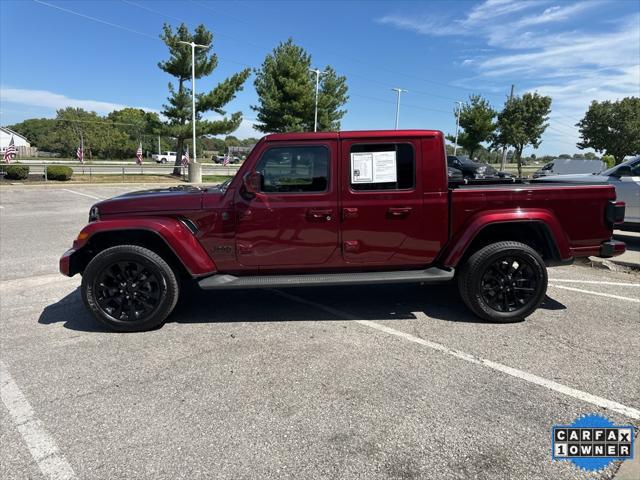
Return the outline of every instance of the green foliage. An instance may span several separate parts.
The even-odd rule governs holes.
[[[522,176],[522,163],[521,158],[523,149],[530,144],[537,149],[541,143],[541,137],[547,126],[548,116],[551,110],[552,97],[542,96],[537,93],[526,93],[521,97],[517,96],[507,100],[503,109],[498,115],[497,121],[498,131],[494,141],[494,146],[510,146],[514,147],[518,168],[518,174]]]
[[[9,165],[3,168],[5,174],[5,178],[12,180],[24,180],[28,178],[29,172],[29,167],[25,165]]]
[[[290,38],[287,42],[281,43],[266,57],[261,67],[257,69],[254,83],[259,99],[259,105],[250,107],[257,112],[258,123],[254,128],[265,133],[275,133],[309,131],[314,131],[315,89],[315,74],[309,71],[311,67],[311,57],[303,48],[295,45]],[[326,66],[320,78],[318,100],[318,130],[340,130],[340,121],[346,112],[340,109],[348,100],[346,80],[345,76],[338,76],[332,67]]]
[[[490,106],[489,102],[480,95],[471,95],[468,102],[461,107],[459,120],[460,130],[458,137],[458,143],[467,153],[470,158],[473,158],[477,150],[481,147],[481,143],[489,141],[493,138],[493,133],[496,129],[496,125],[494,122],[497,112]],[[455,134],[446,136],[449,141],[455,142]]]
[[[192,134],[191,117],[191,89],[185,85],[191,80],[191,47],[179,42],[184,41],[204,45],[213,45],[213,35],[203,25],[199,25],[192,34],[183,22],[175,31],[166,23],[160,36],[169,49],[169,59],[158,63],[159,68],[175,78],[177,83],[177,88],[170,82],[168,86],[170,94],[162,112],[168,119],[164,126],[164,133],[177,139],[177,151],[182,152],[185,139],[190,138]],[[238,91],[242,90],[244,84],[250,73],[250,69],[245,69],[221,82],[212,91],[196,94],[196,102],[197,136],[226,134],[238,129],[242,120],[241,112],[234,113],[227,117],[227,112],[222,108],[229,102],[234,99]],[[210,75],[217,66],[218,58],[210,49],[195,48],[195,78],[199,79]],[[202,120],[202,113],[212,111],[224,117],[219,120]],[[181,155],[177,155],[174,174],[180,175]]]
[[[63,181],[67,181],[71,179],[73,172],[72,168],[67,166],[47,166],[46,169],[47,179],[52,180]]]
[[[38,119],[37,118],[24,120],[23,122],[9,126],[9,128],[24,136],[30,141],[31,145],[36,145],[39,149],[47,151],[54,151],[57,145],[53,136],[53,132],[56,127],[56,121],[53,119],[48,119],[42,118]]]
[[[602,157],[602,161],[606,162],[607,168],[610,168],[616,165],[616,160],[614,156],[612,155],[605,155]]]
[[[592,148],[599,152],[604,152],[608,155],[613,155],[617,164],[621,163],[626,155],[640,154],[640,97],[628,97],[614,102],[608,101],[601,102],[593,101],[582,120],[577,124],[582,138],[581,142],[577,144],[578,148]]]

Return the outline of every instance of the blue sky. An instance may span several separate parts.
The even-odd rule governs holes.
[[[203,22],[214,34],[214,50],[219,56],[219,66],[211,76],[196,83],[198,91],[213,87],[218,81],[247,66],[257,68],[274,45],[291,37],[312,55],[314,66],[332,65],[339,73],[347,76],[350,96],[342,126],[345,130],[394,128],[396,94],[389,89],[396,86],[409,90],[402,98],[400,127],[405,128],[435,128],[449,133],[454,131],[453,103],[466,100],[471,93],[481,93],[499,110],[513,82],[518,95],[530,90],[553,96],[551,123],[536,154],[576,153],[577,130],[573,125],[582,117],[591,100],[617,99],[627,96],[640,96],[640,2],[636,0],[609,1],[511,0],[402,2],[337,2],[243,2],[115,0],[111,1],[5,0],[0,3],[0,124],[8,125],[30,117],[53,117],[57,108],[76,106],[103,113],[130,105],[160,112],[167,95],[167,83],[172,79],[157,68],[157,62],[165,58],[168,50],[158,38],[163,23],[185,22],[191,27]],[[251,128],[255,113],[249,108],[257,102],[252,76],[227,110],[244,112],[245,119],[236,136],[260,136]]]

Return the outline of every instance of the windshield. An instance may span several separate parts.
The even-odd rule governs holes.
[[[640,157],[634,157],[620,164],[610,168],[601,172],[601,175],[605,176],[609,176],[615,174],[617,170],[620,166],[627,165],[633,169],[633,168],[640,167]]]

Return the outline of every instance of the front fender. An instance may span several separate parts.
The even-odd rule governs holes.
[[[480,212],[472,216],[454,235],[442,255],[442,265],[449,267],[455,267],[464,255],[467,249],[483,229],[491,225],[499,224],[525,222],[538,222],[543,224],[555,245],[561,260],[571,259],[572,255],[568,239],[558,219],[552,212],[542,209],[518,209],[516,210],[501,210]]]
[[[124,218],[101,220],[87,224],[81,231],[73,244],[73,248],[64,254],[60,261],[60,270],[67,275],[72,274],[70,265],[74,254],[86,246],[95,235],[107,232],[112,233],[120,231],[148,231],[158,235],[173,252],[189,273],[193,276],[199,276],[216,272],[216,265],[190,230],[180,221],[174,218],[166,217],[154,217],[152,218]]]

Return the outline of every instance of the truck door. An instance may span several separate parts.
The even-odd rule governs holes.
[[[433,259],[441,245],[440,223],[446,228],[446,211],[439,207],[433,215],[424,215],[423,204],[422,145],[420,139],[410,138],[395,138],[391,141],[383,139],[343,140],[341,146],[341,236],[343,259],[348,264],[379,264],[411,267],[424,265]],[[446,206],[446,195],[442,200],[442,206]]]
[[[237,217],[236,244],[236,258],[241,265],[270,269],[289,265],[299,267],[324,264],[338,248],[338,225],[336,168],[337,160],[337,140],[324,140],[294,144],[280,142],[266,143],[259,154],[255,169],[261,176],[260,192],[253,198],[248,198],[238,191],[235,206]]]

